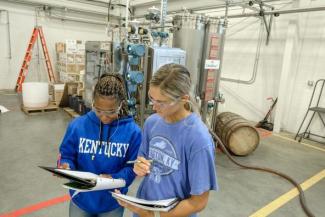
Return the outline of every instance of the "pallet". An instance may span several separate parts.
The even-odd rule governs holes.
[[[22,108],[21,108],[23,112],[24,112],[28,115],[36,113],[50,112],[54,111],[58,111],[59,107],[53,103],[51,102],[48,106],[44,107],[39,107],[31,108],[22,106]]]
[[[62,109],[66,112],[73,118],[79,117],[80,115],[74,111],[74,110],[69,107],[65,107]]]

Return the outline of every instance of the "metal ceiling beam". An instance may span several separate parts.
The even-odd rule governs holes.
[[[150,7],[154,5],[160,5],[161,0],[152,0],[150,1],[139,3],[134,2],[132,5],[134,7]],[[178,0],[176,0],[169,0],[169,2],[174,2]]]
[[[71,1],[73,2],[86,4],[99,6],[103,7],[107,7],[108,3],[108,0],[106,2],[91,0],[68,0],[66,1]]]
[[[19,4],[24,5],[40,7],[41,6],[48,6],[57,9],[69,10],[75,12],[79,12],[89,14],[94,14],[98,15],[107,16],[108,12],[108,7],[104,7],[95,5],[89,6],[89,3],[83,3],[79,2],[77,5],[75,1],[61,0],[55,0],[57,1],[49,0],[0,0],[0,2],[11,3]],[[119,13],[116,13],[119,11],[111,11],[110,14],[113,17],[119,17]]]
[[[299,13],[306,12],[319,11],[323,11],[325,10],[325,6],[320,6],[316,7],[312,7],[298,8],[282,10],[264,11],[264,14],[267,15],[273,15],[277,16],[282,14]],[[256,17],[260,16],[260,13],[244,13],[242,14],[228,15],[228,18],[235,18],[252,17]],[[223,18],[222,16],[221,18]]]
[[[196,11],[212,9],[225,8],[226,4],[222,1],[220,1],[219,5],[217,0],[192,1],[186,0],[169,0],[168,3],[168,14],[173,13],[177,13],[182,12],[185,8],[191,11]],[[160,8],[160,1],[153,1],[153,3],[145,3],[136,5],[133,7],[134,11],[134,17],[136,18],[143,17],[147,13],[147,9],[150,7],[154,6],[158,8]],[[229,7],[239,6],[243,4],[243,2],[229,2]],[[284,0],[264,0],[263,3],[267,3],[283,1]]]
[[[104,7],[108,5],[109,0],[67,0],[69,1],[78,2],[93,5],[103,6]],[[131,0],[130,5],[134,7],[141,6],[149,6],[149,7],[154,4],[159,3],[160,3],[160,0],[153,0],[141,2],[138,1],[140,0],[135,0],[137,1],[132,1]],[[125,4],[126,0],[120,0],[122,1],[115,0],[111,0],[111,3],[114,4],[118,3]],[[176,0],[169,0],[172,1],[178,1]]]
[[[47,17],[59,20],[69,21],[76,22],[92,24],[99,25],[105,25],[106,27],[107,23],[108,22],[103,21],[89,20],[91,19],[78,18],[74,17],[62,16],[51,14],[49,15],[47,15]]]

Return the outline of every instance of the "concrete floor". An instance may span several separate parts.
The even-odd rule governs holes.
[[[34,114],[29,116],[19,110],[20,101],[16,95],[5,95],[0,92],[0,105],[6,106],[12,111],[0,115],[0,213],[0,217],[4,217],[8,213],[48,200],[65,195],[68,192],[59,185],[66,180],[57,179],[36,166],[40,165],[55,166],[59,145],[67,125],[71,118],[62,110],[55,112]],[[239,168],[230,162],[225,155],[218,153],[216,159],[220,189],[218,192],[212,192],[206,209],[200,213],[200,217],[244,217],[249,216],[293,188],[287,181],[273,175],[256,171],[251,171]],[[256,151],[247,157],[235,158],[242,163],[273,168],[283,172],[294,178],[297,182],[301,183],[325,169],[325,152],[308,147],[298,143],[275,136],[270,136],[261,140],[260,145]],[[324,216],[325,210],[325,177],[305,191],[306,201],[315,216]],[[298,196],[268,215],[274,217],[300,217],[305,216],[299,204]],[[23,216],[44,217],[68,216],[68,202],[63,202],[31,213]],[[130,194],[134,195],[140,180],[136,180],[130,190]],[[325,149],[324,145],[312,144],[318,147]],[[126,211],[125,216],[130,217],[130,213]],[[267,216],[262,214],[258,216]]]

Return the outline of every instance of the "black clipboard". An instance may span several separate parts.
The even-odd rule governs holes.
[[[94,180],[80,178],[80,177],[64,173],[63,173],[57,169],[63,170],[65,169],[63,169],[52,167],[38,166],[43,169],[59,176],[70,180],[74,182],[76,182],[82,185],[83,185],[84,188],[92,188],[96,186],[96,182],[92,181]],[[66,170],[69,171],[73,171],[71,170]]]

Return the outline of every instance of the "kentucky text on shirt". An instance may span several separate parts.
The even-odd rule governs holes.
[[[101,141],[101,144],[99,140],[93,140],[84,138],[80,138],[79,143],[79,153],[88,154],[103,154],[109,157],[125,157],[128,149],[129,145],[128,143],[119,143],[111,142],[107,143],[107,141]]]

